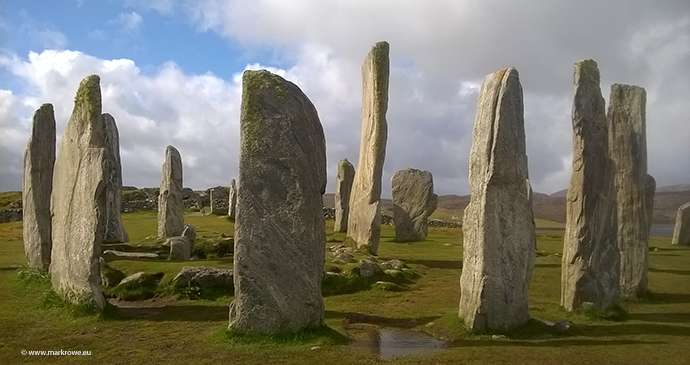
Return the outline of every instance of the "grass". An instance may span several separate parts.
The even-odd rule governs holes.
[[[22,192],[20,191],[16,191],[12,192],[6,192],[0,193],[0,210],[3,210],[11,208],[11,204],[17,201],[21,201],[22,199]]]
[[[383,226],[379,250],[379,262],[395,258],[404,261],[418,276],[405,281],[405,291],[380,290],[355,282],[355,289],[343,294],[325,295],[326,328],[285,336],[251,336],[228,332],[228,308],[233,296],[223,293],[196,296],[194,300],[176,296],[165,288],[182,267],[201,265],[232,269],[232,257],[219,257],[188,261],[111,260],[107,264],[129,276],[139,271],[165,273],[154,297],[136,305],[126,302],[108,307],[102,315],[71,306],[56,298],[45,275],[24,268],[21,222],[0,224],[0,363],[38,362],[43,363],[203,363],[262,363],[351,363],[364,364],[381,362],[370,349],[358,347],[357,342],[379,327],[398,327],[427,332],[451,342],[448,348],[436,354],[395,359],[386,363],[422,364],[439,363],[579,364],[583,363],[630,364],[643,363],[684,364],[690,360],[690,248],[671,246],[670,239],[654,238],[650,241],[649,295],[639,300],[621,302],[621,309],[628,316],[615,321],[602,318],[607,313],[565,312],[560,306],[560,270],[563,233],[556,231],[537,232],[538,252],[530,288],[530,313],[535,320],[500,339],[492,339],[491,334],[474,334],[466,331],[456,316],[460,296],[459,281],[462,264],[462,234],[460,229],[430,228],[426,241],[409,244],[395,243],[393,226]],[[161,243],[156,238],[156,213],[123,214],[123,221],[134,247]],[[188,212],[184,221],[195,226],[199,238],[211,241],[233,236],[234,225],[224,217],[200,215]],[[92,356],[31,357],[20,355],[20,350],[91,350]],[[568,334],[559,334],[539,320],[553,321],[568,320],[574,325]],[[326,221],[328,245],[349,244],[343,233],[332,233],[333,221]],[[355,264],[338,265],[345,274]]]

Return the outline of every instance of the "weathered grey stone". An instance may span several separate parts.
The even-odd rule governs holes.
[[[43,104],[34,114],[33,118],[32,133],[27,145],[23,165],[24,171],[22,193],[23,221],[23,239],[26,257],[28,266],[44,271],[48,271],[50,263],[52,242],[51,233],[51,220],[50,203],[52,188],[53,170],[55,159],[55,150],[56,136],[54,110],[52,104]]]
[[[198,286],[202,288],[223,288],[233,290],[233,270],[228,270],[220,269],[204,266],[193,267],[185,266],[172,280],[173,285],[179,288],[186,287],[190,285],[194,286]]]
[[[181,235],[188,238],[191,244],[192,243],[193,244],[196,238],[196,232],[194,227],[190,225],[186,224],[185,223],[183,231]]]
[[[428,217],[434,212],[437,207],[437,196],[433,191],[433,178],[431,172],[414,169],[405,169],[395,173],[391,180],[393,208],[395,227],[395,238],[397,242],[410,242],[421,241],[426,238],[428,231]]]
[[[131,258],[136,258],[155,259],[159,258],[158,254],[151,252],[129,252],[114,250],[104,250],[102,254],[103,256],[107,256],[111,255],[116,257]]]
[[[119,133],[114,119],[111,115],[106,113],[101,115],[104,126],[104,131],[107,155],[106,156],[107,171],[106,180],[106,202],[104,243],[128,242],[129,238],[127,233],[124,228],[121,218],[122,180],[122,174],[119,143]]]
[[[381,221],[381,211],[380,200],[383,168],[387,138],[387,126],[386,115],[388,104],[389,71],[389,44],[384,41],[373,45],[362,66],[362,121],[359,159],[350,196],[347,235],[355,241],[358,248],[367,247],[371,250],[372,254],[376,254],[380,237]]]
[[[461,279],[461,296],[459,308],[459,316],[468,328],[480,331],[507,331],[529,322],[529,285],[536,254],[535,230],[530,200],[530,190],[525,143],[522,90],[517,70],[510,68],[485,76],[477,103],[477,112],[473,132],[473,142],[470,155],[469,181],[472,193],[470,202],[465,211],[463,223],[463,265]]]
[[[218,186],[220,187],[211,188],[209,193],[210,199],[211,213],[221,215],[228,213],[228,209],[229,207],[228,203],[229,195],[228,189]]]
[[[51,207],[52,219],[52,249],[50,270],[53,289],[56,293],[69,302],[94,306],[102,309],[106,305],[102,294],[99,257],[105,228],[106,182],[107,174],[107,150],[101,112],[100,78],[96,75],[91,75],[82,80],[76,95],[74,108],[60,143],[54,169]]]
[[[335,220],[334,225],[334,232],[347,232],[348,224],[349,206],[350,196],[354,178],[355,172],[353,165],[346,159],[339,160],[336,181],[336,189],[334,201],[335,205],[334,216]]]
[[[622,297],[634,298],[647,292],[648,281],[648,260],[649,210],[647,178],[646,118],[645,113],[646,93],[643,87],[615,84],[611,88],[607,118],[609,133],[609,145],[610,155],[616,165],[616,176],[618,228],[617,237],[621,263],[620,268],[620,293]]]
[[[362,277],[370,277],[376,275],[382,271],[379,265],[369,260],[362,259],[359,266],[355,268],[355,274]]]
[[[168,239],[167,243],[170,247],[170,256],[172,260],[181,260],[186,261],[190,259],[193,245],[190,241],[188,237],[182,236],[176,236]]]
[[[180,155],[177,149],[172,146],[166,147],[165,161],[162,168],[162,179],[160,189],[158,205],[158,233],[159,237],[166,237],[177,236],[181,234],[184,228],[182,200],[183,179],[182,162]]]
[[[134,284],[143,285],[158,285],[162,279],[165,273],[159,272],[161,273],[152,274],[144,272],[138,272],[127,277],[122,279],[118,285]]]
[[[597,63],[593,59],[576,62],[574,73],[574,98],[572,110],[573,142],[573,157],[571,181],[567,196],[566,221],[561,276],[561,304],[567,310],[580,309],[586,302],[604,310],[618,305],[620,258],[616,239],[617,229],[616,196],[614,181],[615,175],[615,165],[608,155],[608,130],[605,111],[605,102],[599,86],[600,78]]]
[[[324,306],[321,294],[321,282],[324,268],[326,235],[322,210],[322,198],[326,185],[326,151],[324,134],[316,109],[296,85],[265,70],[244,72],[241,117],[240,173],[235,228],[234,276],[235,298],[230,307],[230,329],[251,333],[287,333],[310,327],[324,326]]]
[[[672,245],[690,245],[690,201],[680,207],[678,210],[672,241]]]
[[[237,191],[236,183],[235,179],[232,179],[231,182],[229,190],[228,207],[228,215],[231,220],[235,220],[236,218]]]

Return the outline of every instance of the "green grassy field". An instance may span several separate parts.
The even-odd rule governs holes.
[[[123,303],[105,315],[72,315],[64,308],[46,306],[46,293],[49,287],[45,282],[19,279],[18,270],[24,262],[21,222],[0,224],[0,364],[35,363],[172,364],[251,363],[350,364],[374,363],[429,364],[434,363],[475,364],[689,364],[690,357],[690,248],[670,246],[670,239],[652,239],[650,243],[650,296],[640,301],[621,303],[629,315],[626,321],[608,321],[584,314],[566,313],[559,307],[561,232],[538,233],[538,256],[531,284],[530,310],[532,317],[544,320],[569,320],[574,324],[570,335],[557,335],[546,330],[536,322],[501,339],[492,339],[490,335],[474,335],[466,332],[456,318],[460,293],[459,286],[462,258],[462,238],[460,229],[430,228],[427,241],[411,244],[395,244],[393,227],[383,226],[379,257],[402,259],[421,276],[406,291],[392,292],[375,289],[325,297],[327,331],[290,338],[264,339],[243,339],[227,334],[229,296],[213,300],[177,300],[171,297],[156,297],[141,304]],[[382,361],[372,349],[359,343],[379,327],[400,327],[429,332],[450,342],[447,349],[432,355],[414,356]],[[232,259],[222,258],[187,262],[130,260],[111,261],[110,265],[128,274],[140,271],[165,273],[164,282],[170,280],[183,266],[198,265],[232,268]],[[131,213],[122,216],[133,245],[149,245],[156,232],[156,213]],[[198,236],[204,238],[233,235],[234,225],[222,217],[187,214],[184,221],[196,226]],[[90,350],[91,356],[22,356],[20,350]],[[344,240],[344,235],[328,233],[328,246]],[[553,227],[549,222],[538,222],[538,226]],[[331,232],[333,221],[327,221],[327,232]]]

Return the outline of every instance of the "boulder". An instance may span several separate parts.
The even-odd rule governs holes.
[[[186,261],[190,260],[192,249],[192,244],[189,238],[184,236],[176,236],[168,239],[167,243],[165,244],[170,246],[170,258],[173,260],[181,260]]]
[[[109,256],[127,258],[155,259],[159,258],[158,254],[150,252],[126,252],[115,250],[104,250],[102,254],[104,256]]]
[[[600,75],[596,62],[592,60],[576,62],[574,74],[575,93],[572,110],[573,144],[573,159],[571,180],[567,195],[566,220],[561,276],[561,305],[567,310],[580,309],[584,303],[591,303],[598,308],[607,309],[618,305],[620,258],[616,239],[617,223],[616,193],[614,183],[616,166],[608,156],[608,130],[605,111],[605,102],[599,86]]]
[[[428,233],[428,217],[436,210],[437,204],[437,196],[433,191],[433,178],[431,172],[414,169],[405,169],[395,173],[391,179],[393,208],[394,214],[395,236],[396,242],[410,242],[421,241],[425,239]]]
[[[335,205],[334,214],[334,232],[347,232],[348,222],[350,195],[355,172],[353,165],[346,159],[339,160],[336,181],[336,190],[334,200]]]
[[[166,147],[165,161],[162,168],[162,179],[159,193],[158,208],[158,234],[161,238],[165,237],[178,236],[181,234],[184,228],[182,198],[182,185],[183,181],[182,162],[180,155],[177,149],[172,146]]]
[[[119,285],[121,286],[129,284],[130,285],[155,286],[159,284],[165,274],[161,272],[154,274],[144,272],[138,272],[134,274],[129,276],[128,276],[120,281]]]
[[[74,108],[60,143],[54,169],[51,209],[52,219],[52,247],[50,271],[53,290],[62,298],[72,303],[104,308],[105,302],[103,295],[99,261],[105,228],[107,161],[107,150],[104,127],[101,114],[101,106],[100,77],[92,74],[81,81],[76,95]]]
[[[672,241],[672,245],[690,245],[690,201],[680,207],[678,210]]]
[[[173,285],[178,288],[183,288],[189,286],[198,286],[202,288],[225,288],[231,290],[234,288],[233,281],[233,270],[228,270],[220,269],[204,266],[193,267],[185,266],[172,280]]]
[[[378,274],[382,271],[378,264],[366,259],[360,260],[360,265],[354,268],[354,273],[359,276],[364,277],[371,277]]]
[[[114,118],[108,113],[102,115],[107,155],[106,159],[107,168],[105,189],[106,191],[105,230],[103,242],[108,243],[128,242],[129,238],[127,233],[124,228],[121,218],[122,184],[122,174],[119,143],[119,133]]]
[[[246,333],[288,333],[308,328],[316,328],[324,325],[324,308],[321,287],[325,257],[326,236],[322,208],[322,198],[326,185],[326,150],[324,133],[316,110],[310,101],[295,84],[267,71],[244,71],[241,116],[240,120],[241,140],[237,205],[235,228],[234,277],[235,298],[230,307],[230,329]]]
[[[647,172],[646,123],[645,119],[646,92],[642,87],[628,85],[612,84],[607,117],[609,132],[609,152],[616,165],[617,215],[618,224],[617,242],[620,253],[620,293],[622,297],[635,298],[647,292],[648,278],[648,243],[650,222],[648,197],[654,195],[649,190]]]
[[[463,229],[463,264],[461,278],[461,296],[458,315],[469,329],[480,331],[508,331],[523,325],[529,321],[529,285],[536,255],[535,229],[531,204],[531,189],[529,184],[525,143],[522,90],[517,70],[511,68],[487,75],[484,80],[478,98],[470,160],[469,181],[472,193],[470,202],[464,212]]]
[[[184,228],[184,229],[182,233],[182,236],[187,237],[192,245],[196,239],[196,232],[194,227],[190,225],[186,224],[185,223]]]
[[[362,66],[362,121],[359,159],[350,195],[347,236],[351,237],[356,243],[358,248],[368,247],[372,253],[376,254],[380,237],[381,221],[381,209],[380,202],[383,166],[384,162],[387,137],[387,126],[386,115],[388,104],[389,68],[389,44],[385,41],[374,44]]]
[[[44,271],[48,271],[50,263],[52,242],[51,233],[51,217],[50,204],[53,182],[53,169],[55,161],[55,152],[56,136],[54,110],[52,104],[43,104],[34,114],[33,119],[32,132],[25,151],[23,166],[24,171],[22,191],[23,223],[23,241],[28,266]]]

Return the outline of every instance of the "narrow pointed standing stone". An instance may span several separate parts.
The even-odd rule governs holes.
[[[235,179],[232,179],[231,182],[229,190],[228,209],[228,215],[231,220],[235,220],[236,218],[237,191],[236,183]]]
[[[349,211],[349,206],[350,198],[355,172],[353,165],[346,159],[339,160],[336,181],[335,204],[335,215],[334,232],[347,232]]]
[[[105,140],[107,151],[106,201],[106,206],[105,219],[106,223],[103,243],[109,243],[128,242],[129,238],[127,233],[124,228],[121,218],[122,176],[119,142],[119,133],[114,118],[109,114],[102,114],[102,120],[104,124]]]
[[[310,101],[296,85],[265,70],[244,72],[240,127],[241,131],[240,171],[235,229],[234,276],[235,298],[230,307],[230,329],[242,332],[267,334],[288,333],[308,328],[315,328],[324,326],[324,305],[321,293],[326,237],[322,207],[322,198],[326,185],[326,150],[324,133],[316,110]]]
[[[654,196],[648,184],[647,167],[646,127],[645,115],[646,93],[644,89],[638,86],[615,84],[611,88],[607,118],[609,130],[609,143],[610,155],[616,165],[616,176],[618,227],[617,238],[620,255],[620,294],[624,297],[635,298],[647,292],[648,278],[648,241],[650,222],[650,208],[649,195]]]
[[[386,115],[388,104],[389,66],[389,44],[384,41],[375,44],[366,58],[362,66],[363,91],[362,100],[362,126],[359,159],[350,196],[350,200],[347,235],[355,240],[357,247],[369,247],[372,254],[376,254],[380,237],[381,221],[381,211],[380,200],[383,168],[387,137],[387,126]]]
[[[536,249],[535,229],[530,201],[530,190],[525,143],[522,90],[517,70],[510,68],[487,75],[483,81],[477,104],[477,113],[473,131],[473,142],[471,150],[469,180],[472,192],[470,203],[465,210],[463,224],[463,259],[459,316],[469,329],[481,331],[507,331],[529,322],[529,285],[535,259]]]
[[[22,195],[23,203],[23,239],[28,266],[44,271],[48,271],[50,263],[52,242],[51,233],[51,220],[50,203],[52,188],[53,169],[55,161],[55,152],[56,136],[54,112],[52,104],[43,104],[34,114],[33,119],[32,134],[28,142],[24,158],[24,171]]]
[[[181,235],[184,228],[182,198],[183,180],[182,163],[180,155],[177,149],[171,145],[166,148],[165,161],[162,168],[162,179],[159,193],[158,212],[158,233],[159,237],[169,237]]]
[[[561,304],[567,310],[579,309],[584,302],[592,303],[598,308],[607,309],[618,305],[620,258],[616,239],[617,229],[616,196],[614,180],[615,176],[615,165],[608,155],[608,130],[605,111],[605,102],[599,86],[600,78],[596,62],[592,60],[586,60],[575,63],[574,80],[575,88],[572,112],[573,142],[573,171],[567,197],[566,220],[561,276]]]
[[[430,172],[413,169],[405,169],[395,173],[391,179],[393,207],[394,211],[395,233],[396,242],[410,242],[421,241],[425,239],[428,233],[428,217],[434,212],[437,207],[437,196],[433,191],[433,177]]]
[[[680,207],[678,210],[672,241],[672,245],[690,245],[690,201]]]
[[[105,228],[107,157],[107,150],[105,133],[101,115],[101,105],[100,78],[96,75],[91,75],[82,80],[76,95],[74,109],[61,140],[54,168],[52,201],[51,202],[53,244],[50,269],[53,290],[64,299],[72,303],[89,305],[102,309],[106,305],[101,289],[100,261],[101,245]]]

